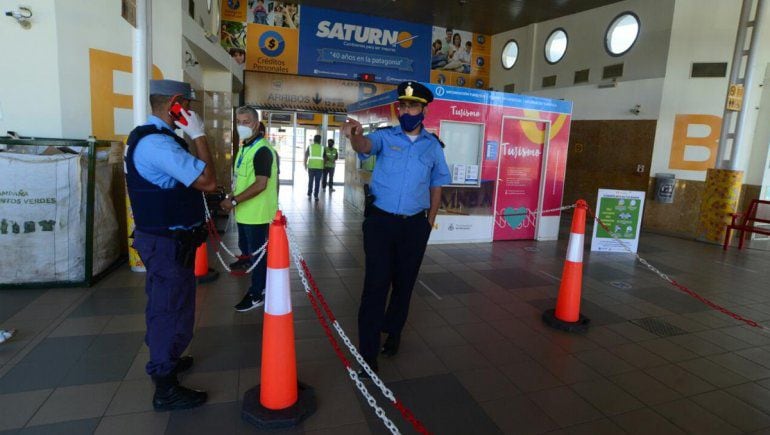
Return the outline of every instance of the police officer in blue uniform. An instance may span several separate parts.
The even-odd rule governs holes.
[[[192,339],[195,308],[195,279],[193,270],[195,250],[206,238],[204,205],[201,192],[210,192],[216,190],[216,178],[202,123],[197,114],[189,110],[190,101],[194,99],[191,86],[186,83],[170,80],[150,80],[150,101],[152,112],[147,123],[134,129],[128,137],[125,159],[126,182],[136,226],[133,246],[138,252],[147,269],[146,284],[147,303],[145,341],[150,351],[150,359],[145,368],[156,385],[152,406],[158,411],[191,408],[203,404],[208,397],[205,392],[179,386],[177,375],[193,366],[192,356],[181,356]],[[190,153],[187,142],[173,132],[178,127],[190,137],[197,158]]]
[[[363,226],[366,272],[358,319],[360,352],[368,364],[376,371],[378,354],[382,352],[386,356],[394,356],[398,351],[401,334],[407,318],[411,295],[440,203],[442,185],[450,183],[451,179],[441,143],[436,136],[426,131],[422,124],[433,95],[427,87],[414,81],[400,83],[397,90],[398,96],[399,126],[381,129],[364,136],[360,122],[349,118],[343,128],[343,134],[350,139],[353,148],[362,160],[373,155],[377,158],[371,180],[370,195],[374,199],[367,204]],[[380,336],[383,332],[389,335],[380,349]]]

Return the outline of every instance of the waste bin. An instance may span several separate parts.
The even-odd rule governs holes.
[[[674,199],[675,181],[675,174],[667,173],[657,173],[656,176],[655,201],[662,203],[673,203]]]

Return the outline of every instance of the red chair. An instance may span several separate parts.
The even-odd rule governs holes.
[[[770,236],[770,226],[764,228],[757,224],[770,224],[770,219],[763,217],[770,217],[770,201],[756,199],[751,201],[750,205],[745,213],[735,213],[731,214],[732,218],[731,223],[727,225],[725,239],[723,249],[726,251],[730,241],[731,233],[733,229],[740,231],[738,249],[742,249],[744,242],[746,233],[756,233]],[[760,214],[761,217],[757,217],[758,211],[760,206],[764,206],[762,210],[764,213]]]

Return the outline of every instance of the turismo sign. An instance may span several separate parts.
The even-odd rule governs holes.
[[[405,80],[427,81],[429,77],[430,26],[306,6],[302,6],[302,26],[300,31],[299,56],[299,74],[334,78],[356,80],[361,73],[374,73],[376,82],[391,83],[395,84]]]

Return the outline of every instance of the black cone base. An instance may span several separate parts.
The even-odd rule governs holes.
[[[550,309],[543,312],[542,319],[547,325],[553,328],[569,332],[583,332],[587,331],[590,319],[580,314],[578,322],[566,322],[555,317],[555,309]]]
[[[260,384],[248,390],[244,395],[241,415],[244,420],[260,429],[279,429],[292,427],[297,425],[303,420],[314,413],[317,407],[313,388],[306,385],[300,382],[298,385],[298,399],[296,403],[288,408],[277,410],[268,409],[262,406],[260,402]]]
[[[219,276],[219,272],[211,268],[209,268],[207,274],[197,278],[197,282],[200,284],[208,283],[217,280]]]

